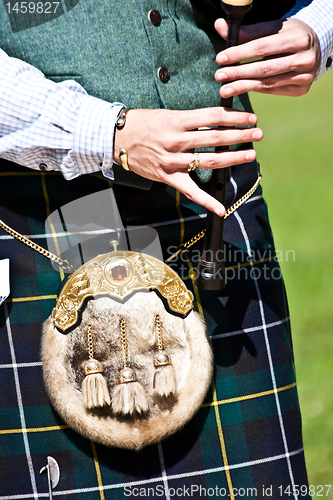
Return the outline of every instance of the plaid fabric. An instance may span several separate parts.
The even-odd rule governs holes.
[[[265,204],[259,189],[245,205],[226,221],[225,232],[228,282],[223,292],[203,292],[195,288],[189,275],[199,245],[187,256],[179,258],[172,265],[182,276],[195,295],[197,310],[205,316],[212,338],[216,364],[214,380],[205,402],[194,419],[181,431],[161,443],[136,452],[113,449],[92,443],[69,429],[50,406],[43,384],[39,348],[42,322],[51,314],[61,279],[48,260],[0,231],[0,258],[11,258],[11,295],[0,308],[0,451],[0,499],[29,499],[48,498],[47,478],[39,473],[49,454],[58,461],[61,472],[60,482],[53,492],[54,498],[94,500],[133,498],[169,499],[176,498],[229,498],[262,499],[267,497],[283,499],[298,498],[292,491],[293,485],[302,486],[300,498],[309,498],[301,435],[301,425],[294,370],[289,318],[283,284],[277,262]],[[0,169],[1,202],[0,219],[46,248],[44,222],[49,213],[69,201],[110,186],[105,179],[87,175],[67,183],[58,173],[39,173],[2,161]],[[117,201],[125,224],[153,225],[158,230],[166,258],[171,249],[196,234],[204,225],[206,216],[200,208],[161,183],[148,192],[115,186]],[[233,169],[228,192],[228,204],[243,194],[256,179],[256,165]]]

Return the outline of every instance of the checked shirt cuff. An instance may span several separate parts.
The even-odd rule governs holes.
[[[300,0],[284,17],[292,17],[301,21],[308,25],[316,34],[319,40],[321,51],[321,60],[319,69],[315,79],[317,79],[326,71],[332,67],[333,53],[333,0]]]
[[[112,180],[114,176],[112,167],[113,163],[113,142],[115,122],[120,111],[124,106],[122,103],[115,103],[111,104],[97,98],[87,95],[81,104],[78,113],[74,132],[73,145],[73,158],[79,169],[78,175],[85,173],[91,173],[101,170],[104,176]]]

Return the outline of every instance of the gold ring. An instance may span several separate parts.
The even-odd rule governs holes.
[[[200,162],[199,153],[195,152],[194,154],[193,152],[193,157],[191,162],[188,166],[188,172],[190,172],[196,170],[199,166]]]
[[[126,171],[130,171],[130,169],[128,165],[127,152],[128,151],[124,149],[120,149],[118,155],[122,166]]]

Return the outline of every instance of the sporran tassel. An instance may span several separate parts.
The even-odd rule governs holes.
[[[159,351],[154,358],[154,365],[156,369],[153,383],[154,393],[159,396],[163,397],[167,397],[171,395],[176,393],[176,380],[174,368],[172,364],[171,359],[169,355],[164,349],[163,341],[162,336],[162,329],[160,317],[158,314],[155,319],[158,333],[158,347]]]
[[[92,332],[92,326],[88,325],[88,336],[89,358],[84,367],[85,373],[85,377],[82,384],[82,393],[84,406],[88,409],[92,409],[106,406],[110,406],[111,402],[107,384],[105,377],[103,375],[103,366],[98,360],[94,359]]]
[[[124,367],[119,374],[119,384],[114,389],[112,395],[112,409],[115,414],[131,415],[135,413],[145,413],[149,408],[146,394],[141,384],[137,380],[136,372],[128,366],[128,350],[126,330],[126,323],[124,319],[120,320],[121,335],[124,363]]]

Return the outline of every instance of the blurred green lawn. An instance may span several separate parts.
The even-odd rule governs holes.
[[[264,140],[256,147],[263,176],[262,184],[268,207],[276,245],[282,256],[281,262],[288,294],[293,334],[297,378],[303,421],[303,435],[310,485],[332,485],[328,498],[333,498],[333,280],[332,254],[333,248],[333,70],[315,82],[307,95],[296,98],[274,96],[252,93],[251,99],[261,127],[265,134]],[[287,262],[286,250],[294,250],[295,259],[290,252]]]

